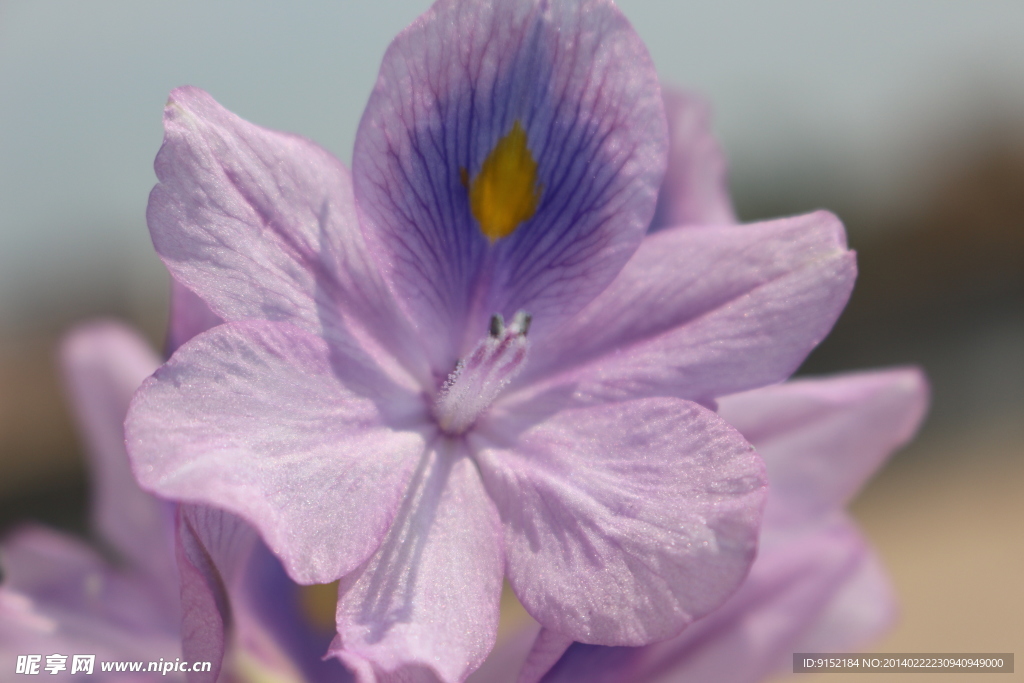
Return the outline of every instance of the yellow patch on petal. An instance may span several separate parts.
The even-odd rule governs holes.
[[[469,187],[470,208],[482,231],[492,243],[511,234],[523,222],[531,218],[535,214],[543,187],[537,183],[537,164],[527,146],[527,134],[517,120],[510,132],[498,141]]]

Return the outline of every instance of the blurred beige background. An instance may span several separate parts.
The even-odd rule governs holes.
[[[827,207],[844,219],[862,271],[852,302],[830,338],[808,360],[801,373],[818,373],[915,362],[925,367],[934,385],[933,411],[918,441],[894,458],[854,505],[854,511],[885,559],[903,600],[903,621],[874,651],[1024,651],[1024,503],[1024,249],[1024,3],[985,1],[730,2],[712,3],[624,0],[620,4],[644,37],[665,80],[702,91],[716,111],[716,128],[729,155],[737,210],[745,221]],[[0,3],[0,395],[0,527],[33,518],[85,533],[86,480],[52,359],[61,334],[78,321],[101,315],[128,320],[159,346],[166,316],[166,277],[150,246],[143,218],[166,93],[179,84],[199,85],[250,121],[311,136],[348,161],[359,116],[388,40],[429,4],[424,0],[382,3],[312,2],[295,5],[254,1],[10,0]],[[848,676],[801,676],[807,682]]]

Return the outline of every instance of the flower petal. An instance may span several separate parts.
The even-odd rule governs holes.
[[[92,517],[97,532],[132,566],[144,571],[163,592],[168,609],[178,603],[178,584],[174,569],[172,536],[173,518],[169,505],[142,491],[133,476],[125,449],[123,423],[132,396],[143,380],[155,371],[160,362],[147,343],[131,330],[114,322],[101,322],[81,326],[69,334],[62,343],[60,356],[62,368],[73,411],[85,441],[92,479]]]
[[[853,652],[882,636],[895,623],[897,612],[897,600],[895,591],[878,555],[870,549],[859,557],[859,562],[832,596],[813,624],[806,628],[802,638],[792,646],[792,652]]]
[[[574,644],[543,680],[547,683],[583,680],[594,683],[646,683],[658,680],[720,680],[738,683],[756,683],[787,665],[795,647],[837,595],[856,577],[869,552],[852,525],[844,521],[832,521],[816,532],[759,557],[742,587],[723,606],[707,617],[695,623],[677,638],[642,648],[610,648]]]
[[[327,583],[354,569],[376,549],[390,524],[424,446],[425,417],[421,399],[389,384],[322,340],[284,323],[246,322],[221,325],[186,343],[135,395],[126,423],[127,440],[135,471],[143,486],[171,499],[212,505],[236,513],[254,525],[297,582]]]
[[[831,512],[842,509],[888,457],[915,434],[927,410],[928,398],[927,382],[919,369],[903,369],[845,374],[825,378],[803,379],[722,398],[719,402],[719,413],[753,443],[764,458],[773,492],[766,510],[766,529],[776,533],[792,533],[804,524],[815,523]]]
[[[396,38],[388,50],[357,135],[352,172],[362,224],[384,270],[424,337],[443,340],[433,357],[434,367],[447,374],[458,355],[485,333],[490,314],[510,317],[521,308],[534,316],[534,326],[543,328],[579,309],[612,279],[634,250],[650,222],[665,165],[666,127],[658,82],[645,46],[612,2],[441,0]],[[481,177],[493,179],[493,198],[471,202]],[[497,169],[499,160],[509,161],[508,176],[492,176],[484,167]],[[489,225],[492,217],[509,223],[496,232]]]
[[[699,401],[780,381],[790,375],[819,341],[828,333],[849,297],[855,276],[854,254],[847,250],[841,223],[826,211],[745,226],[675,228],[649,235],[616,280],[582,312],[551,335],[533,331],[531,362],[517,381],[524,382],[560,371],[565,375],[555,381],[572,381],[584,400],[617,400],[655,395],[668,395]]]
[[[657,209],[650,228],[651,232],[678,225],[724,225],[737,223],[728,190],[726,161],[723,153],[711,130],[709,107],[701,98],[674,88],[662,88],[668,124],[669,146],[668,166],[658,197]]]
[[[424,459],[404,506],[380,549],[364,567],[341,580],[337,617],[339,635],[331,652],[354,670],[360,683],[376,681],[437,680],[448,682],[461,681],[481,664],[495,643],[503,570],[503,557],[500,520],[481,483],[474,464],[457,445],[442,442]]]
[[[0,635],[14,629],[16,637],[13,642],[6,638],[0,639],[0,655],[28,654],[37,647],[52,652],[94,653],[99,660],[120,659],[154,661],[160,658],[172,660],[181,653],[176,612],[168,610],[156,585],[142,572],[118,571],[79,539],[42,527],[32,525],[18,529],[0,544],[0,566],[4,572],[0,592]],[[8,648],[16,645],[33,649],[11,652]]]
[[[504,521],[508,579],[527,611],[545,627],[583,642],[638,645],[675,635],[689,622],[717,607],[740,584],[752,562],[766,489],[761,461],[746,441],[715,414],[693,403],[660,397],[563,411],[532,425],[520,415],[493,413],[468,436],[491,498],[495,501]]]
[[[176,280],[171,278],[170,311],[165,351],[168,357],[179,347],[193,337],[215,326],[225,322],[211,310],[201,298]]]
[[[351,680],[337,662],[321,660],[330,639],[329,635],[315,632],[303,620],[298,607],[298,586],[287,577],[281,564],[258,539],[254,529],[234,515],[205,506],[183,505],[179,517],[178,558],[182,576],[183,630],[183,654],[187,661],[209,661],[215,666],[211,672],[190,673],[189,683],[217,680],[226,645],[230,639],[230,669],[235,676],[246,680],[332,682]]]
[[[186,87],[172,91],[164,115],[165,139],[154,165],[159,181],[150,195],[147,219],[156,249],[176,281],[195,292],[220,318],[230,321],[257,319],[289,322],[328,339],[353,333],[364,324],[371,335],[406,361],[413,362],[414,347],[402,345],[413,336],[402,329],[402,320],[370,258],[358,226],[349,173],[337,159],[318,146],[300,137],[257,127],[226,110],[201,89]]]
[[[244,568],[257,542],[255,531],[236,516],[205,506],[185,505],[179,507],[176,552],[181,581],[182,625],[182,653],[186,660],[211,662],[213,668],[208,672],[189,672],[188,683],[214,683],[218,678],[223,660],[228,627],[231,622],[230,589],[244,572]]]

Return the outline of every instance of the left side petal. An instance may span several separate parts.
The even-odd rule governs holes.
[[[665,395],[700,401],[785,380],[829,331],[849,298],[856,272],[854,253],[847,249],[842,225],[834,215],[823,212],[747,225],[711,227],[681,226],[649,235],[613,283],[574,318],[552,333],[531,329],[532,358],[517,382],[553,377],[550,382],[573,382],[583,400],[603,401]]]
[[[533,316],[533,326],[543,328],[579,309],[611,280],[637,246],[652,217],[665,164],[666,126],[659,85],[646,47],[612,2],[440,0],[390,44],[358,132],[353,161],[353,181],[362,224],[388,278],[425,336],[441,341],[434,361],[447,373],[465,346],[484,334],[491,314],[509,317],[522,308]],[[486,213],[471,206],[470,192],[502,140],[524,156],[506,155],[525,161],[494,185],[498,194],[515,186],[524,191],[513,199],[488,199]],[[485,215],[512,221],[501,230],[491,231]]]
[[[924,418],[928,403],[928,385],[923,373],[914,367],[891,370],[844,374],[831,377],[802,379],[725,397],[719,400],[719,414],[753,443],[764,459],[773,492],[765,512],[766,528],[774,533],[791,532],[845,506],[889,456],[913,437]]]
[[[536,425],[519,422],[514,415],[492,414],[468,436],[490,496],[497,503],[505,528],[508,579],[527,611],[545,627],[579,641],[609,645],[638,645],[675,635],[692,620],[713,610],[740,585],[753,559],[766,487],[762,463],[749,444],[717,415],[695,404],[671,398],[656,398],[563,411]]]
[[[8,536],[0,546],[0,566],[3,572],[3,582],[0,586],[0,619],[31,630],[17,634],[37,646],[66,647],[73,652],[96,654],[98,659],[126,659],[154,661],[159,658],[172,659],[180,654],[179,621],[164,603],[158,587],[142,572],[118,570],[81,540],[43,527],[27,524]],[[0,655],[7,655],[7,640],[0,640]],[[0,624],[0,635],[8,628],[10,624]]]
[[[668,166],[659,193],[656,213],[650,228],[651,232],[678,225],[724,225],[737,223],[728,190],[726,161],[720,146],[712,133],[709,107],[703,100],[692,94],[674,88],[662,87],[668,124],[669,146]]]
[[[350,174],[343,164],[326,150],[301,137],[259,127],[235,115],[197,87],[181,87],[172,92],[165,107],[163,144],[154,163],[159,182],[151,192],[146,217],[154,245],[175,281],[195,293],[221,320],[262,320],[288,322],[320,336],[347,340],[350,334],[373,339],[415,372],[417,350],[407,342],[410,336],[368,252],[358,224]],[[185,341],[177,329],[172,329],[172,344]]]
[[[359,683],[379,681],[462,681],[485,660],[496,639],[503,570],[502,532],[498,514],[483,487],[476,467],[459,446],[442,442],[424,458],[405,503],[382,546],[367,564],[341,581],[337,614],[338,636],[330,652],[355,671]]]
[[[61,347],[60,360],[72,408],[85,441],[92,482],[92,520],[98,534],[133,566],[143,570],[167,593],[166,600],[169,606],[177,604],[177,578],[174,573],[173,552],[173,515],[168,504],[141,490],[133,475],[125,448],[123,424],[132,396],[146,378],[156,370],[161,362],[146,342],[133,331],[115,322],[98,322],[78,327],[66,337]]]
[[[288,324],[257,321],[228,323],[209,330],[185,344],[137,391],[125,422],[126,440],[136,475],[144,487],[174,500],[210,505],[233,512],[255,526],[295,580],[304,583],[328,583],[359,566],[380,544],[400,504],[430,429],[420,397],[387,383],[385,378],[311,334]]]

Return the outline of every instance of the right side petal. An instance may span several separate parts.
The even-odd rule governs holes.
[[[833,214],[823,211],[750,225],[719,226],[679,226],[649,235],[617,278],[579,314],[552,332],[531,328],[531,360],[515,382],[521,385],[535,379],[553,383],[574,382],[581,399],[595,402],[667,395],[699,402],[785,380],[828,333],[847,302],[856,274],[855,257],[847,248],[842,225]]]
[[[234,115],[199,88],[185,87],[172,91],[164,115],[165,138],[154,165],[159,181],[150,195],[147,220],[155,248],[176,281],[196,293],[218,317],[228,321],[255,319],[289,322],[321,336],[331,337],[361,326],[394,353],[414,363],[414,349],[402,344],[413,336],[402,331],[404,323],[367,252],[355,211],[350,174],[340,161],[314,143],[297,136],[261,128]]]
[[[424,447],[428,424],[421,398],[382,381],[380,376],[365,377],[358,362],[294,326],[265,322],[248,322],[221,325],[189,341],[139,389],[126,420],[126,440],[136,475],[143,487],[171,499],[212,505],[235,513],[255,526],[295,580],[301,583],[328,583],[353,570],[377,548],[388,529]]]
[[[806,378],[720,398],[719,414],[755,445],[765,462],[773,491],[765,512],[765,530],[774,533],[793,533],[844,507],[895,450],[909,441],[916,432],[928,409],[928,384],[922,372],[914,367],[844,374],[828,377]]]
[[[579,641],[607,645],[641,645],[676,635],[691,621],[715,609],[741,584],[754,557],[766,486],[761,460],[741,435],[712,412],[696,404],[669,398],[657,398],[564,410],[535,425],[520,415],[491,413],[467,436],[488,492],[500,511],[505,530],[508,579],[526,610],[546,628]]]

